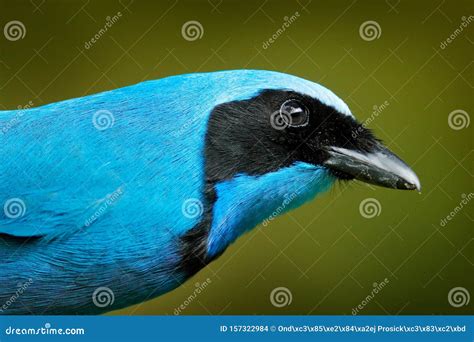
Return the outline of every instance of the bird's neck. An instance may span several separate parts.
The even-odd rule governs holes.
[[[207,253],[209,258],[213,258],[221,253],[238,237],[262,222],[266,225],[277,216],[301,205],[312,198],[317,194],[326,190],[333,182],[333,177],[323,168],[304,163],[300,163],[286,167],[277,171],[257,176],[239,175],[230,180],[215,184],[216,200],[212,209],[212,219],[207,241]]]

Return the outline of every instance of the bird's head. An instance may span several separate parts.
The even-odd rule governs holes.
[[[210,253],[217,253],[244,231],[263,221],[275,212],[279,214],[297,206],[310,199],[317,193],[327,189],[336,180],[357,180],[389,188],[407,190],[420,189],[420,183],[414,172],[382,143],[372,132],[354,118],[347,105],[331,91],[318,84],[294,76],[268,71],[242,71],[233,75],[223,77],[226,97],[211,111],[206,136],[206,171],[208,190],[214,203],[209,248]]]
[[[234,87],[231,92],[237,92],[240,99],[223,103],[215,107],[210,118],[207,135],[207,169],[211,182],[218,182],[229,179],[239,174],[254,175],[261,175],[288,167],[298,163],[305,163],[326,171],[336,179],[350,180],[354,179],[389,188],[409,190],[420,189],[420,183],[414,172],[399,158],[382,144],[369,129],[356,120],[345,103],[333,93],[320,85],[294,76],[268,71],[248,71],[247,82],[239,87]],[[238,93],[239,90],[252,88],[251,95]]]

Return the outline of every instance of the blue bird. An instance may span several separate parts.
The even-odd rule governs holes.
[[[4,210],[0,214],[0,306],[0,314],[97,314],[135,304],[163,294],[177,287],[218,256],[241,235],[276,213],[280,214],[297,207],[329,188],[337,180],[358,180],[395,189],[420,189],[419,179],[408,166],[392,153],[363,125],[357,122],[346,104],[332,92],[321,85],[288,74],[259,70],[234,70],[218,72],[179,75],[34,108],[0,112],[0,202]]]

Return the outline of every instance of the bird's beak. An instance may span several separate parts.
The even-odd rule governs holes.
[[[372,152],[363,152],[337,147],[330,147],[326,149],[329,157],[324,164],[329,168],[353,177],[358,180],[384,187],[407,190],[421,190],[420,182],[418,178],[411,168],[393,153],[380,143],[377,143]]]

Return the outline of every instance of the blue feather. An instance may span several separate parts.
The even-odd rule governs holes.
[[[263,89],[292,89],[314,96],[350,116],[348,107],[331,92],[323,87],[297,77],[268,71],[238,70],[214,73],[181,75],[25,110],[0,112],[0,204],[17,197],[25,204],[24,214],[16,219],[0,212],[0,294],[0,302],[6,302],[16,290],[18,283],[31,279],[32,285],[6,313],[23,313],[26,309],[38,313],[101,312],[91,301],[91,296],[96,287],[107,286],[115,293],[115,307],[122,307],[168,291],[183,282],[186,276],[175,269],[180,257],[176,239],[198,224],[199,218],[182,216],[182,203],[191,197],[204,202],[204,145],[207,121],[211,110],[220,103],[251,98]],[[299,164],[272,174],[256,177],[243,175],[217,186],[219,200],[215,206],[208,251],[212,255],[219,253],[240,234],[253,227],[274,211],[285,200],[285,194],[302,193],[283,210],[285,211],[297,206],[327,188],[332,180],[323,169],[314,171],[314,166]],[[101,130],[100,122],[93,122],[97,113],[105,115],[109,128]],[[25,243],[21,238],[43,236]],[[309,184],[303,191],[294,184]]]
[[[259,176],[240,175],[229,181],[223,182],[217,185],[217,193],[219,200],[214,207],[214,218],[209,237],[208,251],[210,255],[217,255],[238,237],[245,232],[265,220],[284,213],[301,205],[314,197],[319,193],[327,190],[335,180],[326,169],[305,163],[298,163],[290,167],[283,168],[278,171]]]

